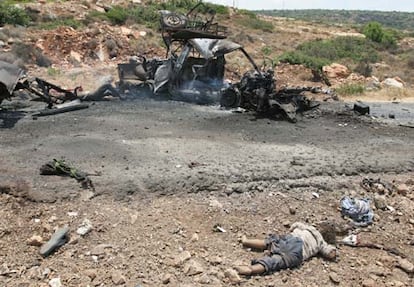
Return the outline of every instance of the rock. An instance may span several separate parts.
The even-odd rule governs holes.
[[[407,285],[405,284],[404,283],[399,281],[393,280],[394,281],[390,281],[385,284],[385,286],[396,287],[403,287]]]
[[[376,281],[371,278],[367,278],[369,279],[365,279],[362,283],[362,287],[377,287],[377,285]]]
[[[400,184],[396,186],[396,190],[398,194],[405,196],[409,193],[409,187],[405,184]]]
[[[177,256],[174,260],[173,265],[176,267],[178,267],[182,265],[183,263],[191,258],[191,253],[188,251],[183,251],[182,253]]]
[[[398,78],[386,78],[382,83],[383,86],[387,87],[398,88],[402,88],[404,87],[404,83]]]
[[[197,233],[194,233],[191,238],[191,241],[194,242],[198,241],[199,239],[199,237]]]
[[[241,279],[239,275],[236,270],[232,269],[227,269],[224,274],[227,279],[233,284],[237,284],[241,282]]]
[[[291,227],[290,226],[290,221],[286,220],[284,221],[283,221],[282,225],[287,228]]]
[[[207,274],[203,274],[200,278],[197,279],[197,282],[201,284],[210,284],[212,280],[211,279]]]
[[[374,198],[374,203],[375,207],[379,210],[386,210],[387,208],[386,197],[382,195],[375,195]]]
[[[91,250],[91,255],[100,256],[100,255],[104,255],[106,253],[105,250],[109,248],[112,248],[112,246],[108,244],[100,244],[96,246]]]
[[[204,270],[201,264],[198,262],[194,260],[189,260],[184,267],[184,273],[190,276],[191,276],[203,273],[204,271]]]
[[[61,287],[63,286],[61,282],[60,278],[54,278],[49,281],[49,286],[52,287]]]
[[[78,227],[77,231],[76,231],[78,235],[84,236],[89,233],[92,229],[92,225],[90,221],[88,219],[84,219],[80,226]]]
[[[381,88],[381,84],[379,80],[379,79],[374,76],[367,78],[366,89],[369,90],[377,90]]]
[[[291,215],[295,215],[296,213],[296,209],[292,207],[289,207],[289,212]]]
[[[89,270],[85,270],[84,274],[92,280],[93,280],[97,277],[97,273],[96,270],[92,269],[87,269]]]
[[[133,34],[133,33],[132,29],[126,28],[128,27],[121,26],[121,33],[126,36],[129,36]]]
[[[208,261],[213,265],[218,265],[222,263],[223,261],[224,260],[220,257],[218,256],[214,256]]]
[[[80,198],[83,201],[88,201],[94,197],[95,195],[95,193],[93,191],[89,190],[85,190],[81,193]]]
[[[324,66],[322,69],[324,73],[327,77],[332,79],[347,78],[350,74],[351,73],[349,69],[345,66],[337,63],[334,63],[328,66]]]
[[[211,199],[209,203],[209,206],[217,209],[223,209],[223,204],[221,203],[216,199]]]
[[[397,267],[401,268],[401,269],[407,273],[414,273],[414,267],[413,263],[412,263],[406,259],[400,258],[397,263]]]
[[[77,63],[81,63],[82,61],[82,57],[79,53],[74,51],[70,51],[70,60],[75,62]]]
[[[120,285],[125,283],[126,282],[125,278],[120,271],[114,271],[113,273],[112,271],[111,278],[112,282],[116,285]]]
[[[32,237],[27,240],[27,244],[31,246],[36,246],[40,247],[43,243],[43,239],[42,237],[37,235],[33,235]]]
[[[329,275],[330,280],[334,283],[337,284],[339,284],[341,281],[337,273],[333,272],[332,271]]]
[[[165,274],[162,278],[162,280],[161,280],[163,284],[167,284],[171,282],[173,277],[174,277],[174,275],[167,273],[169,274]]]
[[[393,266],[395,261],[395,258],[392,256],[388,255],[384,255],[380,257],[379,260],[381,263],[387,266]]]

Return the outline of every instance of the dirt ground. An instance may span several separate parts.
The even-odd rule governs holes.
[[[286,233],[291,224],[298,221],[314,224],[326,220],[333,220],[339,228],[348,222],[340,215],[339,202],[344,195],[374,198],[376,194],[364,190],[360,185],[363,178],[379,178],[399,190],[381,197],[390,208],[380,210],[374,207],[375,219],[373,226],[348,231],[359,234],[365,240],[398,250],[409,261],[414,262],[414,189],[414,134],[411,128],[386,124],[347,112],[343,102],[323,102],[319,109],[301,117],[296,124],[259,118],[249,113],[235,113],[214,107],[145,99],[92,103],[89,109],[32,120],[29,112],[38,106],[32,103],[21,112],[3,111],[0,134],[0,218],[0,286],[181,286],[300,286],[413,286],[412,274],[400,267],[401,258],[386,251],[367,248],[355,248],[339,245],[339,256],[335,263],[314,257],[299,268],[261,277],[239,278],[233,274],[235,265],[246,264],[262,254],[243,249],[239,242],[240,236],[263,237],[270,233]],[[82,170],[90,173],[96,191],[84,189],[72,178],[39,175],[39,166],[55,158],[62,158]],[[36,235],[47,241],[56,229],[67,225],[70,229],[70,241],[49,257],[42,259],[32,237]],[[90,221],[93,229],[84,236],[77,235],[77,229],[85,219]],[[339,242],[346,234],[342,232],[336,236]],[[217,225],[227,232],[217,232]]]
[[[221,110],[217,107],[139,98],[120,101],[91,103],[88,109],[46,117],[32,118],[30,114],[46,105],[15,98],[13,103],[17,109],[0,109],[0,238],[0,287],[117,286],[137,287],[158,286],[313,286],[413,287],[414,257],[414,130],[410,127],[414,121],[413,84],[408,81],[405,90],[383,89],[346,99],[351,102],[358,100],[369,101],[374,118],[354,115],[346,102],[322,101],[320,108],[299,117],[297,124],[255,117],[252,113],[238,113]],[[59,28],[49,31],[5,27],[2,31],[10,36],[1,51],[8,52],[16,39],[30,44],[52,61],[52,67],[43,68],[28,64],[28,74],[71,89],[80,84],[86,91],[92,91],[104,82],[117,80],[116,64],[139,52],[145,55],[165,57],[158,34],[142,26],[121,27],[95,23],[83,29]],[[337,226],[338,258],[334,263],[315,257],[298,268],[270,275],[247,278],[236,276],[234,266],[249,264],[251,259],[261,257],[261,253],[243,249],[239,241],[243,235],[262,238],[271,233],[285,234],[295,221],[317,224],[328,219]],[[275,57],[305,41],[352,33],[355,29],[312,24],[290,19],[272,19],[276,29],[274,33],[250,31],[236,25],[233,16],[220,20],[231,29],[231,40],[242,43],[258,64],[265,61],[264,51]],[[371,199],[375,215],[373,224],[369,227],[346,230],[348,221],[340,216],[340,199],[345,195]],[[98,9],[93,1],[38,1],[27,4],[42,15],[71,15],[81,19],[92,9]],[[95,190],[85,189],[73,178],[39,175],[39,168],[50,160],[63,158],[75,167],[90,174]],[[301,66],[279,65],[276,72],[278,86],[321,86],[312,80],[311,72]],[[37,245],[47,242],[56,229],[70,227],[70,241],[48,257],[42,258]],[[382,245],[393,252],[369,248],[352,248],[338,243],[350,233],[360,235],[363,241]],[[364,190],[360,184],[364,178],[378,179],[392,187],[392,192],[382,195]],[[251,65],[236,55],[227,62],[238,76]],[[411,82],[410,74],[395,70],[400,62],[392,61],[389,74]],[[85,221],[91,224],[91,231],[83,236],[77,234],[78,229]],[[117,58],[110,58],[107,51],[116,42]],[[404,49],[412,49],[412,42],[407,42]],[[3,107],[11,103],[3,101]]]

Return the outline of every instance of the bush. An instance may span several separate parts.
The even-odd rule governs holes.
[[[365,62],[361,62],[359,63],[358,63],[354,70],[356,72],[366,77],[368,77],[372,76],[372,70],[373,70],[370,64]]]
[[[129,9],[119,6],[115,6],[110,9],[110,10],[106,12],[106,16],[109,21],[113,24],[117,25],[121,25],[125,23],[128,18],[130,14],[130,13]]]
[[[363,30],[363,34],[370,40],[377,43],[382,45],[386,48],[391,48],[396,46],[397,38],[397,34],[398,33],[393,30],[384,30],[381,24],[377,22],[369,22],[368,24],[364,26]]]
[[[336,92],[341,95],[355,95],[364,93],[365,89],[365,88],[363,85],[359,84],[345,84],[335,89]]]
[[[323,66],[330,64],[330,61],[326,59],[317,57],[313,57],[304,53],[300,51],[290,51],[292,52],[287,52],[282,55],[277,59],[281,62],[288,63],[293,65],[297,64],[298,65],[303,65],[306,67],[316,71],[321,72]]]
[[[317,40],[304,43],[297,47],[296,51],[287,52],[278,58],[279,61],[294,64],[301,64],[317,72],[321,72],[323,66],[331,64],[333,62],[337,62],[352,61],[356,63],[371,63],[379,60],[379,55],[370,42],[363,38],[357,37],[339,37],[334,39],[322,40]]]
[[[248,17],[244,17],[242,18],[237,20],[238,24],[245,27],[252,29],[259,30],[266,32],[272,32],[274,28],[274,25],[270,22],[259,19],[256,15],[252,13],[253,14],[248,14]]]
[[[88,14],[86,21],[91,22],[94,20],[107,20],[116,25],[120,25],[125,24],[128,20],[134,23],[143,24],[150,28],[159,28],[159,21],[160,17],[159,12],[161,10],[168,10],[176,12],[186,13],[199,2],[195,0],[174,0],[172,1],[167,1],[162,3],[158,3],[150,1],[145,7],[141,6],[128,6],[130,7],[115,6],[105,13],[103,13],[92,11]],[[204,5],[200,5],[195,11],[205,14],[215,12],[218,14],[228,14],[228,8],[224,6],[207,3],[204,3]]]
[[[64,19],[58,19],[51,21],[44,22],[37,25],[37,26],[39,29],[50,30],[56,29],[57,27],[64,26],[73,27],[71,28],[77,29],[83,25],[82,23],[77,20],[73,18],[68,18]]]
[[[1,2],[3,3],[0,3],[0,25],[10,24],[13,25],[21,25],[25,26],[29,24],[30,18],[25,11],[13,5],[5,3]]]

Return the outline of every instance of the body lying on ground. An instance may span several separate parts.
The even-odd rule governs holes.
[[[299,222],[296,222],[291,226],[289,234],[283,235],[277,235],[273,234],[264,239],[249,239],[243,238],[242,243],[244,247],[266,251],[266,255],[261,258],[253,260],[251,266],[241,266],[235,267],[239,274],[248,276],[252,275],[269,274],[285,269],[295,268],[299,266],[305,261],[314,256],[320,256],[333,261],[336,257],[336,247],[328,244],[324,239],[321,233],[313,226]]]

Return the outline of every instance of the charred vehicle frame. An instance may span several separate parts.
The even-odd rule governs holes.
[[[161,35],[166,46],[167,54],[166,59],[147,59],[141,56],[131,58],[129,63],[118,64],[119,86],[122,92],[132,91],[137,88],[146,87],[152,95],[159,96],[167,95],[170,99],[195,102],[200,104],[219,103],[222,107],[229,108],[241,107],[248,110],[253,110],[260,114],[268,116],[281,115],[294,122],[298,111],[304,111],[316,106],[303,95],[301,90],[276,90],[276,83],[273,69],[261,70],[242,46],[227,39],[227,28],[214,22],[215,11],[209,11],[207,18],[202,18],[196,10],[204,3],[200,2],[185,15],[168,11],[161,11]],[[241,51],[251,64],[253,69],[245,73],[237,83],[226,82],[224,78],[226,61],[224,56],[235,51]]]

